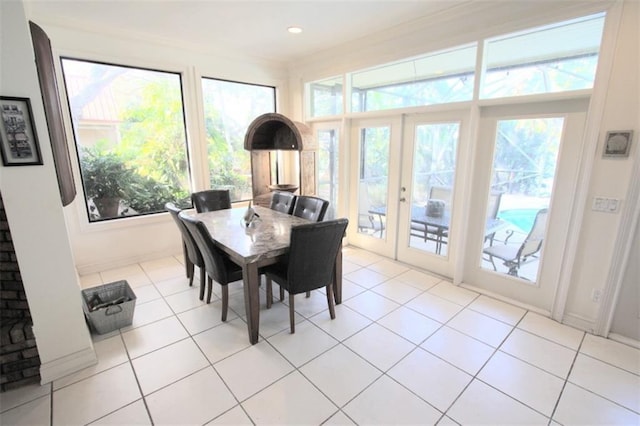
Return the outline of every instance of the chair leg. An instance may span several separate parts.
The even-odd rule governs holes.
[[[291,334],[295,334],[295,319],[294,302],[294,298],[295,294],[289,293],[289,306],[290,326]]]
[[[270,309],[272,305],[273,301],[272,282],[271,278],[266,277],[266,305],[267,309]]]
[[[207,274],[206,275],[206,270],[203,265],[202,267],[199,267],[200,271],[200,287],[201,295],[200,300],[202,300],[203,299],[205,283]]]
[[[310,296],[311,292],[309,291],[307,291],[306,294],[306,298],[310,298]]]
[[[284,290],[282,286],[280,285],[279,284],[280,301],[282,302],[284,299]]]
[[[207,285],[207,297],[206,302],[207,304],[210,303],[212,292],[212,279],[209,275]]]
[[[186,265],[185,263],[187,277],[189,278],[189,286],[192,286],[194,277],[194,264],[188,259],[186,259]]]
[[[202,275],[201,274],[200,285],[199,298],[200,300],[204,300],[205,290],[205,281]]]
[[[497,271],[497,268],[494,262],[494,257],[490,255],[489,254],[490,261],[493,267],[494,271]]]
[[[227,318],[228,308],[229,294],[228,285],[223,285],[222,288],[222,318],[221,318],[223,322],[226,322]]]
[[[333,283],[329,283],[331,284],[327,285],[326,290],[328,304],[331,320],[335,319],[334,294],[333,296]]]

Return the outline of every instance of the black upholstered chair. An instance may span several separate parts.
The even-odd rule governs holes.
[[[203,191],[192,193],[191,199],[198,213],[226,209],[230,209],[231,205],[230,194],[228,190],[206,190]]]
[[[314,221],[319,222],[323,220],[326,212],[329,205],[329,201],[320,198],[309,196],[297,196],[292,214],[292,215]]]
[[[271,209],[277,211],[288,214],[292,214],[297,196],[292,193],[286,192],[274,191],[272,195],[270,206]]]
[[[202,255],[208,277],[207,282],[208,286],[206,303],[210,302],[212,291],[212,278],[222,286],[222,321],[226,321],[228,309],[228,283],[243,279],[242,268],[233,262],[215,246],[213,241],[204,223],[198,220],[193,217],[181,212],[178,217],[185,225],[193,237]]]
[[[180,219],[178,214],[182,211],[175,204],[170,202],[165,204],[165,209],[168,211],[178,227],[182,236],[184,257],[187,277],[189,278],[189,285],[192,286],[194,275],[194,266],[198,266],[200,270],[200,300],[203,300],[204,296],[206,270],[205,272],[204,261],[199,249],[197,246],[195,241],[186,227],[184,223]]]
[[[272,291],[272,281],[278,283],[281,289],[286,289],[289,294],[290,325],[291,333],[295,333],[294,306],[294,295],[325,287],[331,319],[335,318],[333,290],[333,277],[336,258],[349,221],[343,218],[335,220],[294,226],[291,231],[290,248],[289,252],[285,259],[273,265],[267,266],[261,271],[266,275],[267,297],[267,303],[270,303]]]

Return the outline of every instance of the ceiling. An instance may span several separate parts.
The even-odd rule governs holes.
[[[328,49],[398,27],[474,0],[345,0],[339,1],[323,0],[295,1],[189,0],[176,1],[160,0],[24,0],[29,18],[39,24],[51,24],[154,40],[175,45],[215,51],[227,51],[236,55],[262,58],[286,64]],[[300,26],[304,32],[296,35],[286,32],[289,26]]]

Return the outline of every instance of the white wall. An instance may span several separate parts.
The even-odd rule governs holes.
[[[607,34],[617,38],[611,79],[601,82],[596,91],[606,97],[603,117],[591,117],[600,130],[592,169],[587,171],[592,173],[588,191],[589,201],[585,209],[576,213],[583,216],[578,250],[572,268],[569,293],[563,320],[591,331],[598,316],[599,305],[591,300],[592,289],[605,285],[621,215],[592,212],[590,202],[595,195],[623,199],[627,191],[633,164],[638,158],[638,134],[640,130],[640,94],[638,57],[640,52],[640,3],[634,0],[624,0],[621,25],[617,34]],[[362,40],[347,44],[331,51],[317,54],[290,67],[291,104],[295,119],[302,121],[304,107],[300,100],[303,95],[303,82],[329,77],[379,64],[470,42],[481,38],[589,14],[615,7],[612,1],[574,2],[555,2],[553,8],[540,8],[536,1],[493,4],[483,3],[467,4],[453,11],[447,11],[438,22],[418,20],[409,25],[382,33],[369,40]],[[636,133],[630,157],[626,159],[601,159],[603,140],[606,130],[620,130],[631,129]],[[585,145],[595,145],[594,141],[586,140]]]
[[[35,61],[27,22],[21,1],[1,1],[0,6],[0,24],[1,38],[0,61],[0,93],[4,96],[9,96],[30,98],[44,166],[0,167],[0,187],[20,268],[22,278],[34,324],[33,328],[41,361],[41,376],[44,383],[96,362],[91,340],[82,312],[80,290],[66,227],[59,193],[41,95],[35,67]]]
[[[151,39],[125,38],[122,34],[95,33],[90,30],[70,29],[48,22],[46,17],[33,16],[29,18],[42,27],[51,39],[55,61],[59,56],[108,62],[125,65],[146,67],[182,73],[183,89],[193,184],[193,190],[208,189],[207,149],[202,114],[202,104],[200,80],[201,76],[276,86],[280,112],[286,113],[288,104],[286,70],[267,62],[258,62],[227,55],[212,57],[210,53],[192,51],[187,47],[180,49],[160,44]],[[65,208],[67,226],[78,271],[83,274],[164,256],[181,253],[181,239],[177,229],[168,214],[147,216],[89,224],[86,215],[76,154],[73,145],[73,134],[67,109],[63,107],[65,115],[67,132],[71,140],[71,153],[78,195],[72,204]],[[59,73],[59,86],[63,91],[64,85]]]
[[[606,90],[606,99],[603,117],[599,125],[599,142],[596,152],[589,193],[589,202],[596,196],[621,199],[623,204],[628,190],[634,161],[638,161],[638,136],[640,130],[640,5],[637,1],[625,1],[616,44],[612,72]],[[590,211],[590,203],[585,211],[572,285],[566,309],[566,315],[591,323],[597,318],[599,305],[591,300],[593,289],[602,289],[607,277],[614,250],[615,239],[620,225],[620,215]],[[606,132],[613,130],[635,130],[629,158],[623,159],[602,158],[603,147]]]

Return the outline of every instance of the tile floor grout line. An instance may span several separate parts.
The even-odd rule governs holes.
[[[569,381],[569,378],[576,362],[585,338],[587,333],[583,333],[583,336],[573,358],[571,365],[563,382],[563,385],[556,401],[554,405],[550,419],[549,426],[556,412],[563,394]]]
[[[447,414],[449,411],[475,380],[478,380],[486,384],[486,383],[479,379],[478,376],[480,373],[493,357],[499,351],[499,347],[506,341],[516,328],[517,326],[522,320],[526,314],[526,311],[517,323],[512,328],[509,334],[505,337],[500,345],[494,349],[492,353],[477,371],[473,374],[471,379],[458,395],[451,403],[444,412],[442,416],[446,416],[457,422],[455,419]],[[504,394],[501,390],[496,389],[500,392]],[[463,370],[465,373],[469,374],[469,373]],[[446,362],[449,361],[442,359]],[[495,389],[493,386],[490,387]],[[447,324],[445,323],[443,327]],[[509,395],[505,394],[506,395],[510,397]]]

